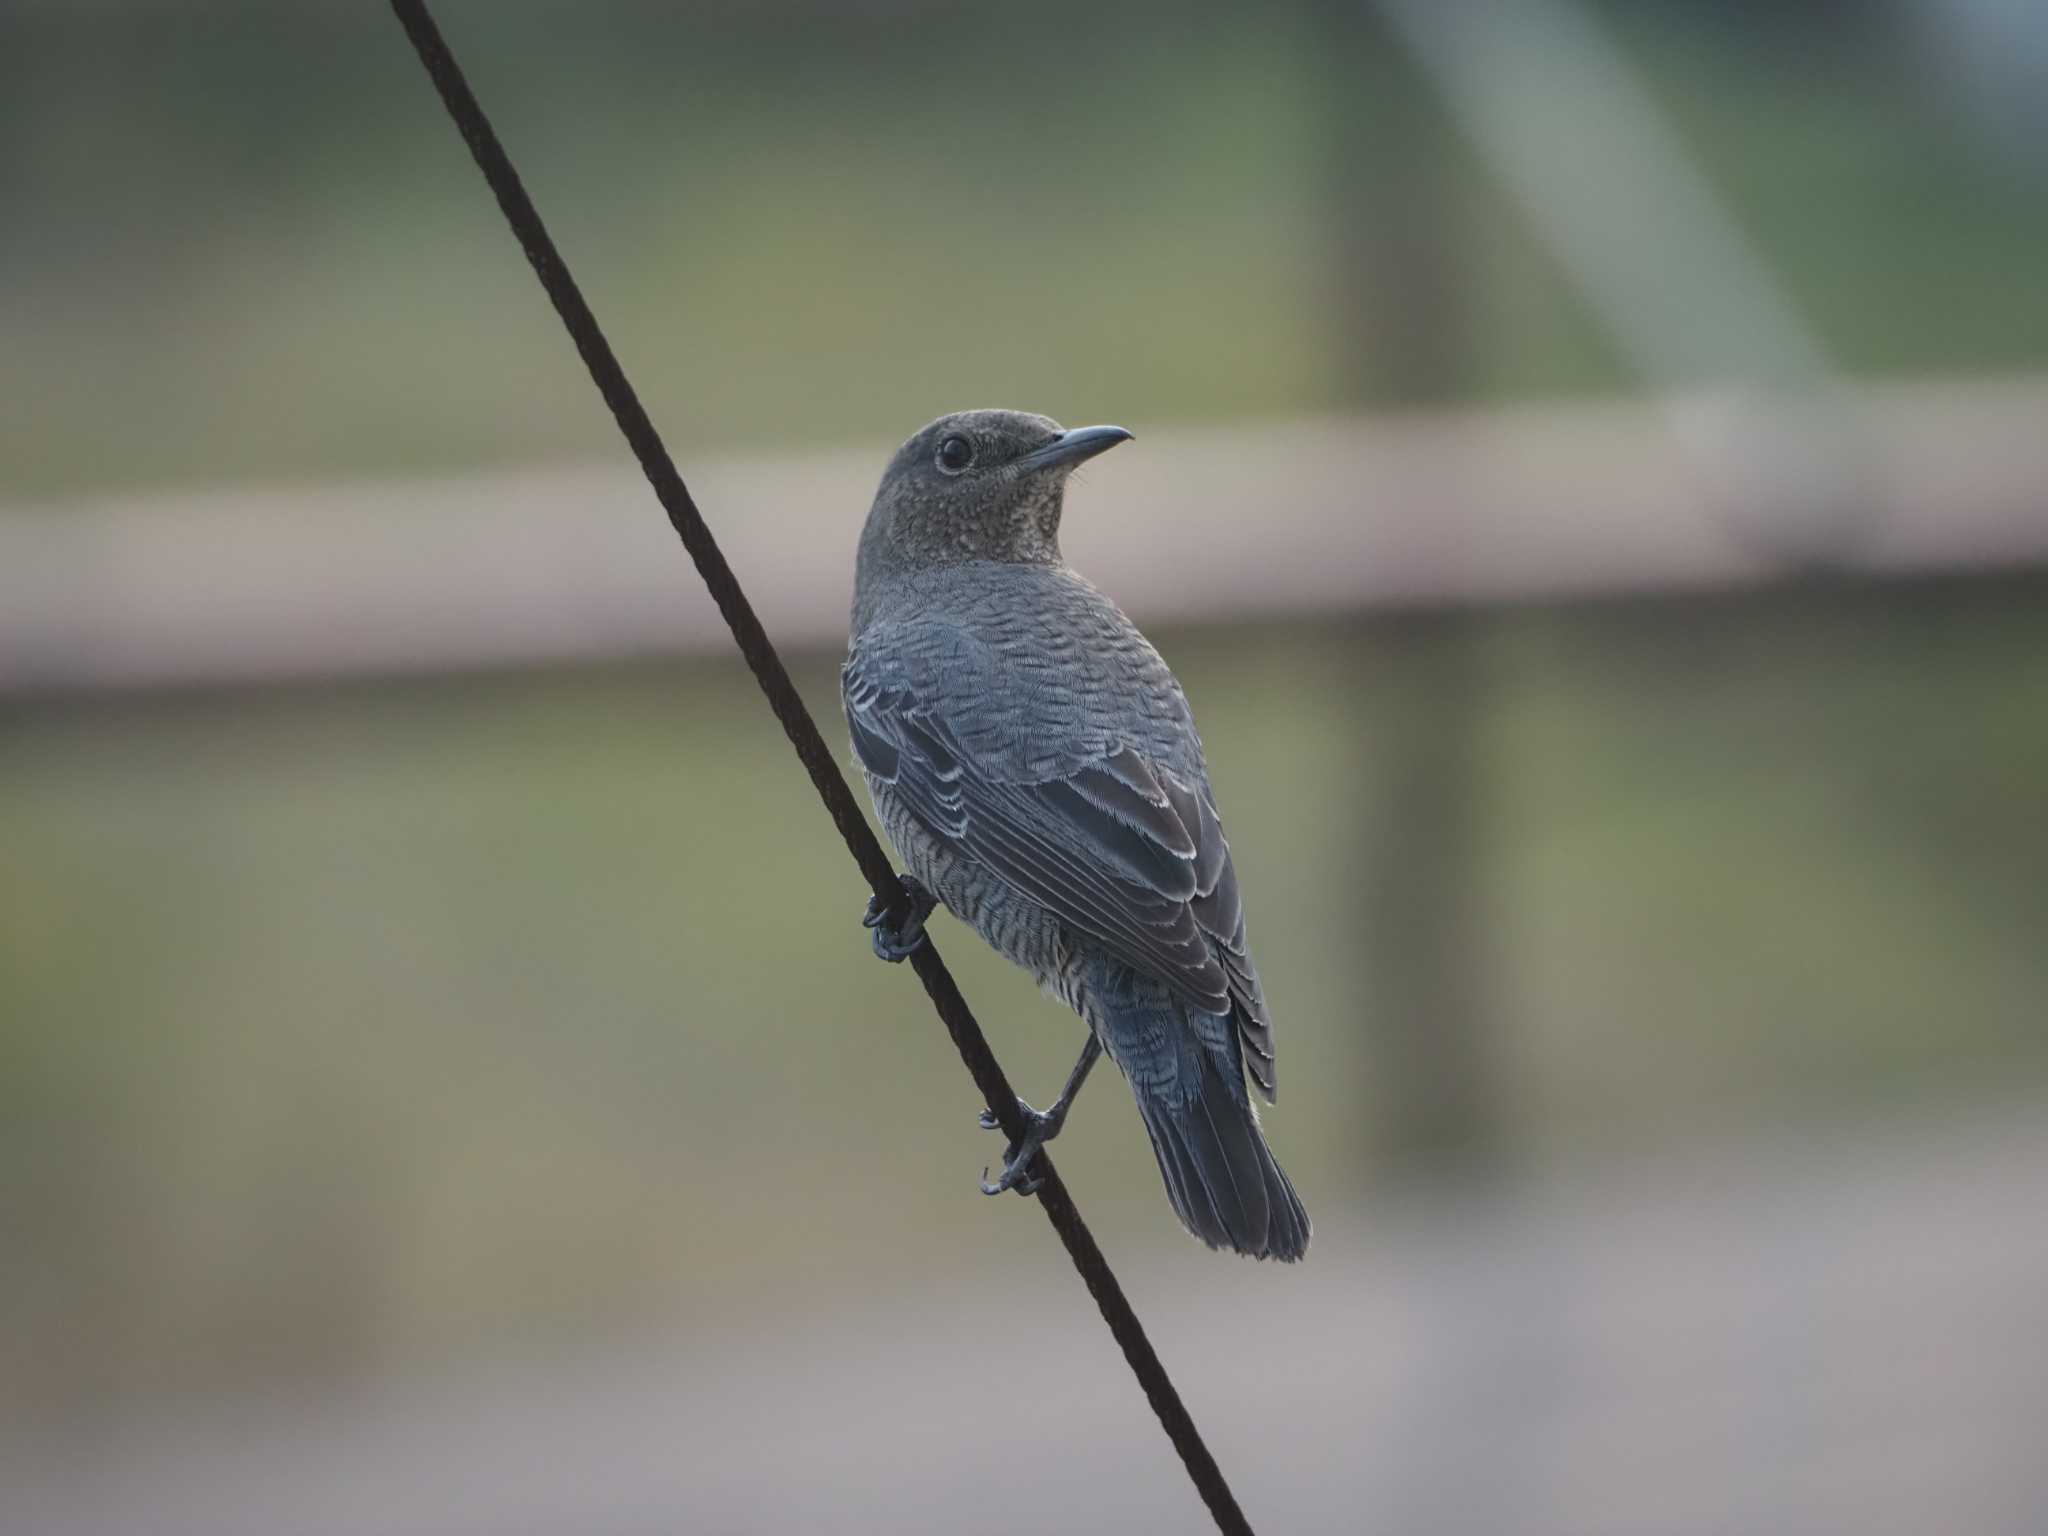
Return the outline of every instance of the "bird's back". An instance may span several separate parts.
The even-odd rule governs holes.
[[[1081,951],[1098,951],[1230,1026],[1251,1053],[1246,1064],[1269,1097],[1275,1084],[1271,1022],[1249,946],[1236,876],[1185,695],[1164,660],[1114,603],[1069,568],[973,563],[908,574],[869,609],[842,676],[855,749],[886,828],[920,880],[999,949],[1073,1003],[1088,984],[1073,971]]]
[[[1001,782],[1042,784],[1125,746],[1207,789],[1202,745],[1182,689],[1163,658],[1116,604],[1069,567],[972,562],[901,576],[874,608],[869,624],[854,638],[848,666],[868,669],[883,685],[896,676],[945,713],[982,772]]]

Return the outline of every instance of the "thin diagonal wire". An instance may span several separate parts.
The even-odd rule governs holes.
[[[423,0],[391,0],[392,7],[623,433],[864,877],[878,897],[901,914],[905,898],[894,871],[796,689],[564,262]],[[1037,1196],[1220,1530],[1250,1536],[1251,1528],[1048,1155],[1040,1149],[1032,1171],[1043,1181]],[[1015,1093],[930,939],[912,955],[912,964],[980,1091],[1013,1142],[1026,1131]]]

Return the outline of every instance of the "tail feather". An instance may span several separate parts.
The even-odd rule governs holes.
[[[1212,1247],[1285,1262],[1301,1258],[1307,1247],[1312,1226],[1293,1188],[1268,1148],[1247,1098],[1232,1093],[1212,1062],[1203,1060],[1201,1090],[1191,1103],[1174,1104],[1166,1097],[1138,1090],[1138,1102],[1172,1206],[1190,1232]]]

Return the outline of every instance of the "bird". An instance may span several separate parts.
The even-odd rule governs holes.
[[[1246,1079],[1270,1103],[1276,1088],[1272,1019],[1248,945],[1241,892],[1188,701],[1167,663],[1114,602],[1066,563],[1058,540],[1068,479],[1078,466],[1134,436],[1116,425],[1064,429],[1049,417],[1005,409],[943,415],[906,440],[887,466],[860,536],[842,697],[852,748],[880,822],[903,861],[902,894],[873,898],[863,919],[878,957],[900,962],[926,941],[925,920],[941,904],[1078,1015],[1089,1030],[1079,1060],[1049,1110],[1018,1104],[1028,1128],[982,1191],[1035,1193],[1034,1158],[1059,1131],[1097,1057],[1106,1052],[1131,1087],[1173,1209],[1187,1230],[1211,1248],[1288,1262],[1304,1256],[1312,1229],[1299,1197],[1269,1148]]]

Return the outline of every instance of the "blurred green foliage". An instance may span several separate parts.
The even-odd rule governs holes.
[[[979,1105],[913,980],[867,954],[860,885],[748,679],[733,665],[702,663],[354,688],[11,704],[0,729],[0,1157],[12,1171],[0,1283],[0,1381],[16,1407],[183,1376],[368,1368],[502,1337],[757,1305],[827,1252],[839,1284],[964,1243],[1016,1243],[1021,1265],[1059,1262],[1015,1204],[982,1201],[971,1178],[996,1149],[971,1123]],[[1470,620],[1474,923],[1454,940],[1470,982],[1502,1173],[1526,1176],[1758,1125],[2006,1090],[2047,1070],[2048,869],[2048,613],[2038,581],[1997,589],[1811,592],[1696,601],[1680,625],[1648,605]],[[1407,630],[1382,621],[1164,636],[1201,716],[1280,1026],[1282,1095],[1272,1135],[1319,1219],[1342,1223],[1382,1166],[1405,1081],[1389,1069],[1390,1003],[1365,940],[1402,924],[1401,880],[1372,873],[1410,806],[1389,795],[1387,735],[1421,656]],[[1061,1160],[1116,1249],[1182,1244],[1115,1076],[1095,1084],[1062,1143]],[[1079,1026],[948,920],[934,930],[1022,1090],[1045,1094],[1065,1070]],[[835,715],[833,658],[808,658],[800,676],[822,719]]]
[[[447,1],[443,21],[655,415],[679,447],[869,440],[966,403],[1021,403],[1072,419],[1218,419],[1403,401],[1429,388],[1357,315],[1352,195],[1359,90],[1422,96],[1397,118],[1431,178],[1469,348],[1453,390],[1485,398],[1622,389],[1628,382],[1555,270],[1403,62],[1334,48],[1327,6],[688,6]],[[248,476],[336,476],[614,451],[608,425],[389,16],[379,6],[101,3],[0,8],[0,493],[15,497]],[[2048,363],[2048,198],[2023,176],[1984,163],[1916,65],[1915,42],[1886,10],[1747,7],[1738,26],[1705,5],[1614,7],[1629,53],[1844,367],[1857,372],[2032,368]]]
[[[858,882],[738,666],[698,663],[327,688],[0,701],[0,1301],[0,1407],[45,1417],[167,1382],[375,1368],[490,1341],[705,1312],[759,1320],[776,1288],[873,1283],[965,1242],[1060,1266],[1015,1203],[979,1200],[977,1105],[915,986],[867,955]],[[1415,616],[1162,637],[1204,721],[1283,1042],[1275,1141],[1320,1221],[1340,1223],[1413,1148],[1402,1125],[1435,1031],[1474,1086],[1454,1128],[1516,1176],[1734,1130],[2042,1082],[2048,1008],[2048,611],[2038,579],[1970,586],[1800,591],[1462,619]],[[445,4],[436,6],[650,407],[679,451],[877,439],[967,402],[1026,404],[1076,419],[1218,418],[1629,387],[1565,284],[1402,61],[1333,47],[1332,7]],[[16,500],[259,476],[349,477],[617,451],[614,434],[382,7],[97,2],[0,7],[0,497]],[[2038,368],[2048,362],[2048,198],[2018,170],[1985,163],[1920,74],[1893,7],[1608,6],[1656,95],[1845,368],[1859,372]],[[1377,209],[1351,206],[1359,123],[1400,123],[1447,241],[1454,366],[1422,379],[1350,265]],[[1180,1244],[1121,1087],[1093,1087],[1060,1152],[1114,1248]],[[938,933],[1020,1087],[1042,1096],[1067,1068],[1079,1026],[948,922]],[[832,657],[801,667],[820,718],[836,717]],[[1358,83],[1414,99],[1356,113]]]

